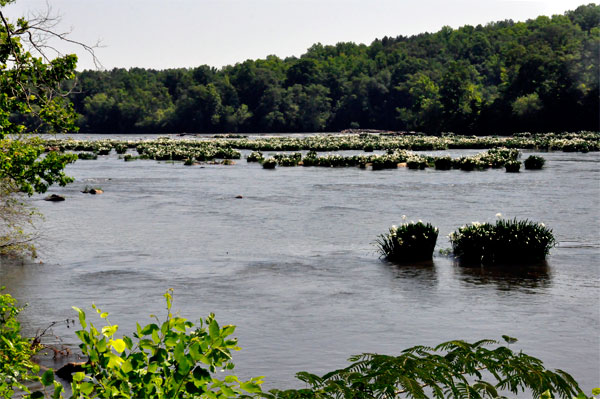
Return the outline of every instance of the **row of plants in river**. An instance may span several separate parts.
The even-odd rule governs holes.
[[[519,153],[518,149],[492,148],[486,152],[474,155],[454,158],[447,156],[428,156],[401,149],[388,149],[385,154],[374,154],[348,155],[334,154],[318,155],[317,151],[311,150],[303,156],[301,152],[273,154],[272,159],[266,159],[262,152],[257,149],[247,156],[247,162],[259,162],[266,168],[273,168],[278,165],[287,167],[292,166],[349,167],[371,167],[375,170],[395,168],[402,164],[410,169],[424,169],[430,167],[440,170],[458,169],[465,170],[478,170],[507,167],[507,171],[511,171],[511,165],[519,170],[521,164],[517,160]],[[108,154],[112,148],[108,145],[120,145],[116,149],[117,153],[122,154],[125,161],[140,159],[183,161],[188,165],[198,162],[203,162],[219,159],[231,160],[241,158],[241,153],[235,149],[209,140],[176,140],[163,138],[155,140],[133,141],[123,143],[104,140],[94,141],[55,140],[47,142],[47,150],[52,151],[92,151],[90,152],[79,152],[78,158],[84,160],[94,160],[100,154]],[[525,163],[526,169],[537,169],[543,167],[544,159],[538,156],[531,156]],[[128,148],[135,148],[138,154],[125,153]]]
[[[552,231],[542,223],[536,223],[528,220],[506,219],[498,219],[494,224],[473,222],[469,225],[465,225],[449,235],[453,254],[461,261],[467,263],[486,264],[511,263],[530,263],[544,260],[556,242]],[[404,262],[418,260],[427,260],[432,258],[438,235],[438,229],[430,224],[419,221],[401,224],[390,228],[388,233],[380,235],[375,242],[382,257],[392,261]]]
[[[449,156],[426,156],[403,150],[390,151],[386,154],[355,155],[347,156],[336,154],[329,154],[320,156],[314,151],[309,151],[304,157],[300,152],[292,153],[278,153],[269,158],[265,158],[261,151],[254,151],[247,158],[247,162],[259,162],[267,169],[272,169],[278,165],[284,167],[300,166],[335,167],[357,167],[365,168],[369,166],[374,170],[393,169],[404,166],[410,169],[418,169],[433,168],[440,170],[460,169],[465,171],[480,170],[505,167],[508,172],[519,172],[521,163],[518,159],[520,155],[519,150],[513,149],[496,148],[476,155],[453,158]],[[546,161],[542,157],[531,155],[525,162],[525,169],[541,169]]]
[[[115,140],[111,139],[95,140],[85,140],[54,138],[45,140],[46,150],[75,151],[90,151],[104,156],[113,149],[120,154],[124,154],[128,148],[137,148],[139,152],[158,153],[157,158],[172,157],[178,158],[181,152],[203,152],[209,157],[226,157],[230,154],[224,149],[243,149],[257,151],[299,151],[304,150],[321,152],[328,151],[357,150],[365,151],[382,150],[409,150],[418,151],[429,150],[510,148],[515,149],[529,149],[543,151],[571,151],[584,152],[600,150],[600,132],[581,132],[573,133],[522,134],[509,137],[444,135],[440,136],[411,135],[361,134],[326,134],[302,137],[289,136],[228,138],[200,137],[192,139],[171,139],[166,137],[150,140]],[[225,150],[224,154],[218,153]]]
[[[235,330],[233,325],[220,326],[212,314],[196,324],[172,313],[172,289],[165,294],[167,315],[164,322],[157,321],[144,326],[139,325],[131,337],[126,335],[118,338],[118,326],[109,322],[108,313],[92,306],[104,325],[96,328],[82,309],[76,308],[81,329],[76,332],[82,353],[89,358],[87,362],[77,365],[78,370],[68,376],[72,379],[70,399],[112,398],[145,398],[168,399],[191,398],[214,399],[239,398],[288,399],[378,399],[402,397],[415,398],[499,398],[503,391],[518,394],[527,390],[537,398],[549,399],[553,397],[588,399],[571,375],[564,371],[546,369],[541,360],[501,345],[495,340],[482,340],[471,343],[460,340],[447,341],[434,347],[418,346],[406,349],[398,355],[366,353],[351,357],[349,366],[319,376],[306,372],[298,372],[296,377],[307,385],[302,389],[262,391],[263,376],[244,381],[230,373],[221,378],[217,372],[233,369],[232,352],[239,350],[236,339],[231,337]],[[0,398],[8,399],[17,396],[34,399],[45,398],[65,398],[64,386],[56,380],[54,371],[49,369],[42,373],[39,366],[32,361],[32,357],[42,346],[39,341],[22,337],[17,316],[21,310],[12,296],[0,293]],[[503,336],[504,344],[516,343],[516,338]]]

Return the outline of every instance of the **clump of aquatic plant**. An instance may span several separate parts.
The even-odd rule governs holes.
[[[149,159],[147,155],[143,155],[135,156],[131,154],[125,154],[123,157],[124,161],[128,162],[131,161],[139,160],[144,159]]]
[[[537,170],[542,169],[545,163],[545,159],[542,156],[530,155],[524,162],[525,169],[532,170]]]
[[[464,171],[472,171],[479,168],[483,168],[483,167],[480,162],[472,157],[461,157],[454,161],[454,167],[460,169]]]
[[[246,157],[247,162],[262,162],[264,159],[262,152],[258,151],[253,151]]]
[[[115,143],[114,147],[117,154],[125,154],[128,148],[128,147],[127,143],[117,142],[119,143]]]
[[[277,163],[277,161],[273,158],[267,158],[269,159],[265,159],[262,163],[262,167],[265,169],[273,169],[276,167]]]
[[[542,223],[537,223],[527,220],[518,220],[498,219],[495,224],[475,222],[460,228],[449,236],[452,246],[454,255],[464,262],[486,264],[514,262],[519,263],[530,263],[544,260],[556,242],[552,230],[548,228]]]
[[[421,170],[425,169],[428,165],[427,161],[424,157],[420,157],[416,156],[418,157],[410,157],[406,162],[407,168],[415,170],[416,169],[421,169]]]
[[[371,158],[372,170],[394,169],[398,167],[398,159],[392,155],[384,155]]]
[[[501,148],[494,148],[489,150],[485,153],[474,156],[479,159],[483,163],[485,167],[498,168],[504,167],[506,163],[511,161],[515,161],[520,157],[520,153],[517,149]]]
[[[91,152],[81,152],[77,154],[77,159],[80,160],[96,160],[98,157],[99,156],[95,153]]]
[[[382,234],[375,242],[382,257],[392,261],[403,261],[426,260],[431,259],[438,235],[438,228],[420,221],[416,223],[412,222],[403,224],[399,226],[392,226],[387,234]]]
[[[437,157],[434,161],[434,165],[436,170],[450,170],[452,167],[452,158],[449,156],[443,156],[441,157]]]
[[[186,166],[190,166],[194,164],[194,160],[192,158],[188,158],[184,161],[184,165]]]
[[[301,153],[297,152],[296,153],[288,154],[281,154],[279,153],[274,155],[273,157],[277,162],[277,164],[284,167],[288,167],[297,166],[300,162],[302,160],[302,156]]]
[[[520,170],[521,162],[517,161],[509,161],[505,163],[505,168],[506,172],[513,173],[518,173]]]

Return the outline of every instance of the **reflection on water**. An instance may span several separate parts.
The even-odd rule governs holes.
[[[386,266],[386,270],[391,274],[391,277],[405,283],[412,284],[427,289],[432,289],[436,287],[438,283],[435,264],[433,260],[425,261],[402,263],[383,261],[381,262]]]
[[[231,166],[187,166],[150,161],[122,162],[115,154],[92,161],[78,161],[66,170],[77,180],[69,186],[50,190],[67,198],[63,203],[50,203],[35,195],[31,200],[45,216],[40,254],[43,264],[0,260],[0,285],[28,306],[22,313],[22,325],[29,335],[53,321],[76,317],[71,305],[89,309],[94,302],[107,312],[123,333],[135,332],[135,322],[149,323],[149,314],[164,315],[163,293],[169,288],[175,288],[174,309],[193,321],[214,311],[220,323],[237,325],[236,335],[243,350],[234,356],[237,374],[245,378],[264,374],[267,388],[301,386],[293,377],[300,369],[319,374],[345,366],[349,355],[364,352],[394,354],[414,345],[433,345],[453,339],[500,339],[502,334],[520,338],[514,348],[543,359],[546,366],[570,371],[588,393],[597,384],[600,367],[594,354],[600,350],[599,236],[600,154],[547,153],[547,169],[510,174],[498,169],[483,172],[386,170],[375,172],[353,168],[279,168],[271,172],[242,160]],[[396,265],[379,260],[374,240],[407,215],[409,221],[421,219],[440,228],[437,250],[450,246],[446,236],[465,223],[493,221],[498,211],[506,217],[540,221],[552,228],[559,242],[544,266],[523,269],[471,268],[455,265],[450,258],[439,256],[424,264]],[[63,323],[52,330],[70,349],[77,349],[78,339]],[[92,182],[105,190],[100,196],[83,195],[80,191]]]
[[[551,276],[549,267],[547,261],[534,264],[484,265],[465,264],[455,259],[453,263],[459,279],[467,284],[482,285],[492,285],[498,288],[496,289],[508,291],[514,289],[543,289],[551,286]],[[534,294],[537,290],[528,291]]]

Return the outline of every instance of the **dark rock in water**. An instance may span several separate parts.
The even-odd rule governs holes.
[[[234,198],[238,199],[242,199],[244,197],[242,195],[238,195]]]
[[[84,368],[85,362],[71,362],[66,364],[55,372],[56,375],[61,378],[70,382],[73,380],[72,374],[76,372],[84,372]]]
[[[64,201],[65,199],[65,197],[56,194],[52,194],[44,198],[45,201],[50,201],[55,202]]]

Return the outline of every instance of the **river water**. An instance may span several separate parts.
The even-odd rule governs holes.
[[[344,366],[349,355],[365,352],[393,354],[416,344],[434,345],[450,339],[500,339],[503,333],[520,339],[511,347],[542,359],[547,367],[570,371],[587,393],[600,384],[600,153],[577,154],[556,152],[542,154],[548,162],[544,170],[510,174],[500,170],[473,172],[398,169],[375,171],[352,168],[279,168],[267,171],[242,159],[230,166],[216,165],[191,166],[151,161],[122,162],[115,154],[92,161],[78,161],[66,169],[76,183],[49,191],[66,196],[66,202],[45,202],[40,194],[31,200],[46,217],[39,225],[40,258],[33,262],[1,261],[0,285],[29,307],[21,313],[24,330],[30,334],[56,320],[76,317],[71,305],[89,309],[93,302],[109,313],[121,332],[131,334],[137,321],[147,323],[151,314],[164,315],[163,293],[169,288],[176,290],[174,308],[193,321],[214,311],[220,324],[234,324],[242,351],[235,353],[236,373],[243,377],[266,375],[265,388],[302,387],[293,375],[301,369],[319,374]],[[493,221],[497,212],[506,217],[540,221],[552,228],[559,243],[545,264],[518,271],[462,267],[438,253],[431,264],[399,266],[379,260],[373,240],[403,219],[428,221],[440,228],[437,249],[449,248],[447,235],[465,223]],[[77,340],[73,328],[60,323],[51,331],[76,352]],[[103,188],[104,194],[97,196],[79,193],[86,185]]]

